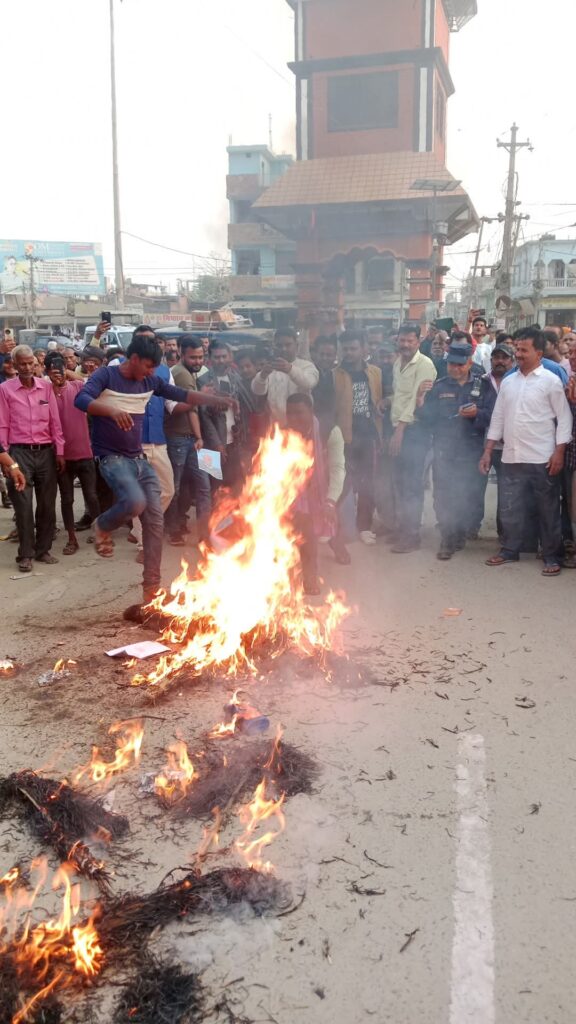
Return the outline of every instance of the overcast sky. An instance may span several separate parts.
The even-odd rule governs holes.
[[[293,15],[284,0],[116,0],[122,226],[125,231],[160,244],[204,256],[226,252],[226,145],[268,142],[268,114],[272,114],[275,150],[294,150],[294,80],[285,63],[293,57]],[[113,272],[108,33],[108,0],[5,0],[2,12],[2,237],[103,242],[107,274]],[[453,41],[451,68],[457,91],[449,104],[449,169],[464,182],[480,215],[492,216],[502,210],[507,154],[494,145],[516,119],[523,139],[530,136],[536,151],[519,157],[520,197],[531,219],[524,231],[529,238],[554,229],[564,238],[576,233],[560,229],[576,221],[574,69],[575,0],[552,0],[549,10],[537,0],[478,0],[480,13]],[[135,279],[174,281],[178,277],[190,277],[203,261],[124,237],[125,273]],[[483,263],[496,259],[498,231],[487,228]],[[467,258],[448,252],[454,282],[465,271]],[[473,249],[477,238],[470,236],[457,250]]]

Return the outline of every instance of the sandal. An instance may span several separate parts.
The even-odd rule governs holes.
[[[504,556],[500,555],[495,555],[485,561],[485,565],[493,567],[508,564],[516,564],[519,560],[516,558],[508,558]]]
[[[95,549],[97,554],[102,557],[107,558],[113,557],[114,551],[114,543],[110,535],[99,530],[99,528],[93,523],[92,533]]]
[[[570,569],[576,569],[576,554],[568,554],[562,559],[561,564],[563,568]]]
[[[541,573],[543,576],[548,577],[558,576],[561,572],[561,566],[557,563],[548,563],[544,565]]]
[[[59,560],[53,556],[48,552],[38,556],[34,559],[38,562],[44,564],[57,564]]]
[[[68,541],[63,550],[63,555],[73,555],[79,550],[79,546],[78,541],[74,540],[75,541]]]
[[[18,567],[19,571],[25,573],[32,572],[33,567],[32,564],[32,560],[28,558],[22,558],[18,560]]]

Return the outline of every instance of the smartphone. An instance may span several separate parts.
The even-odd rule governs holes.
[[[112,316],[111,312],[107,311],[101,313],[101,322],[106,322],[110,324],[112,323]]]

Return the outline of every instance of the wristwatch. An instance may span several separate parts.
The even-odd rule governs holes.
[[[16,469],[20,469],[19,465],[17,462],[13,462],[8,468],[9,471],[12,471]]]

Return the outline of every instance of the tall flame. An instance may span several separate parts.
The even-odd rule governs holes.
[[[43,857],[32,862],[32,870],[38,877],[32,891],[10,888],[6,890],[4,905],[0,907],[0,957],[10,953],[18,977],[40,988],[13,1017],[12,1024],[20,1024],[34,1005],[45,998],[55,988],[71,984],[75,974],[85,977],[92,977],[98,974],[102,965],[103,951],[92,919],[83,924],[73,924],[80,907],[80,887],[71,883],[72,866],[63,864],[55,874],[52,881],[52,890],[57,891],[63,889],[62,904],[59,916],[33,925],[31,915],[35,902],[47,879],[47,862]]]
[[[164,772],[155,778],[154,783],[155,793],[169,802],[174,802],[181,796],[185,795],[196,774],[194,766],[191,762],[185,741],[179,740],[167,748],[168,765]]]
[[[235,848],[241,855],[249,868],[253,868],[263,872],[272,873],[274,869],[271,863],[262,861],[263,850],[272,843],[285,828],[285,817],[282,809],[286,795],[282,793],[278,800],[267,794],[267,782],[264,778],[256,789],[252,800],[249,804],[242,806],[238,812],[238,816],[245,829],[243,836],[235,842]],[[254,837],[260,825],[274,817],[279,826],[276,831],[270,830],[261,835]]]
[[[239,670],[256,672],[251,651],[255,641],[280,641],[308,655],[330,647],[334,631],[348,611],[338,596],[331,592],[322,608],[307,607],[297,572],[299,555],[296,535],[289,516],[291,508],[307,481],[313,466],[311,444],[298,434],[277,429],[262,444],[256,459],[254,474],[247,479],[236,511],[230,510],[229,545],[216,552],[206,550],[196,579],[188,579],[188,565],[183,563],[181,575],[172,583],[170,595],[162,595],[155,605],[165,615],[171,617],[171,625],[162,638],[182,645],[181,649],[163,657],[149,676],[135,676],[133,683],[163,690],[177,671],[184,667],[196,674],[215,667],[224,674],[234,675]]]
[[[115,722],[108,731],[109,735],[119,737],[114,759],[110,762],[103,761],[98,747],[93,747],[91,761],[80,769],[74,774],[74,782],[79,782],[86,774],[94,782],[102,782],[109,777],[122,771],[139,761],[144,732],[141,721]]]

